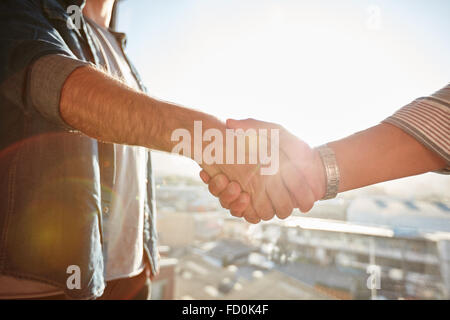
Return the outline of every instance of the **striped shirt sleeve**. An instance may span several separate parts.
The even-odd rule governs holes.
[[[398,127],[411,135],[428,148],[442,157],[447,163],[447,167],[438,173],[450,174],[450,82],[448,85],[430,96],[419,98],[399,110],[382,122],[389,123]]]

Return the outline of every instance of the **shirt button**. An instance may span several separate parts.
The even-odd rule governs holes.
[[[103,209],[103,213],[108,214],[109,212],[109,206],[104,206]]]

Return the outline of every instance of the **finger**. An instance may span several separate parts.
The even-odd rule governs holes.
[[[287,187],[284,182],[280,172],[281,181],[287,190],[289,194],[293,208],[297,208],[299,207],[295,197],[292,193]],[[283,152],[281,155],[285,159],[285,161],[281,167],[282,170],[292,170],[291,166],[293,166],[289,159],[288,160],[286,156]],[[292,174],[295,174],[297,172],[292,172]]]
[[[250,197],[248,193],[244,192],[243,192],[239,195],[238,199],[232,202],[229,207],[230,211],[230,213],[234,216],[238,217],[242,217],[244,213],[248,206],[250,206]]]
[[[238,182],[232,181],[227,186],[224,191],[220,193],[219,198],[222,207],[229,209],[230,207],[231,202],[232,202],[238,199],[242,191],[240,186]]]
[[[222,174],[224,173],[220,170],[219,166],[215,165],[208,165],[204,163],[204,164],[201,165],[202,171],[205,171],[210,178],[222,173]]]
[[[292,213],[294,206],[291,200],[291,196],[289,192],[284,185],[280,175],[278,174],[270,178],[269,185],[267,189],[267,193],[270,200],[275,210],[275,213],[278,218],[283,219],[287,218]]]
[[[295,199],[298,207],[302,212],[307,212],[311,209],[314,204],[315,198],[313,193],[309,185],[303,175],[295,166],[291,165],[287,165],[281,172],[282,180],[285,185]]]
[[[253,224],[259,223],[261,220],[254,209],[253,209],[252,205],[249,205],[244,212],[243,216],[246,221]]]
[[[208,187],[210,193],[217,197],[225,190],[229,183],[229,181],[227,177],[223,174],[217,174],[217,175],[210,179],[210,181]]]
[[[210,180],[210,176],[208,174],[205,170],[201,170],[199,174],[202,181],[206,184],[208,184]]]
[[[255,213],[263,220],[269,220],[273,218],[275,214],[275,211],[269,198],[264,188],[262,191],[252,195],[252,203]]]

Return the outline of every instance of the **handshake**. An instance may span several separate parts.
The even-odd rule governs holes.
[[[338,192],[352,190],[382,182],[439,170],[448,171],[448,151],[441,152],[445,157],[427,147],[426,143],[393,124],[384,122],[344,138],[328,143],[326,147],[312,148],[279,125],[250,119],[237,121],[229,119],[225,124],[214,117],[195,111],[174,106],[170,109],[166,107],[160,111],[167,114],[164,118],[171,121],[159,122],[157,134],[150,135],[151,141],[157,141],[159,137],[163,137],[163,142],[171,140],[167,145],[148,144],[147,147],[182,154],[195,160],[203,169],[200,173],[201,179],[208,184],[210,192],[219,199],[222,206],[230,211],[233,216],[242,217],[250,223],[257,223],[263,220],[269,220],[276,216],[281,219],[287,218],[296,207],[303,212],[309,211],[317,200],[333,198]],[[174,142],[183,137],[183,141],[173,147]],[[448,150],[448,144],[443,144],[440,150]],[[203,147],[204,141],[211,141],[209,145]],[[448,135],[443,135],[442,140],[449,140]],[[444,126],[436,131],[445,132]],[[202,124],[207,130],[202,134]],[[160,133],[172,132],[171,136],[164,134]],[[181,115],[173,117],[178,111]],[[193,132],[194,142],[190,137]],[[237,137],[237,144],[233,143]]]
[[[294,208],[298,208],[303,212],[309,211],[317,200],[322,199],[326,192],[326,186],[327,180],[323,162],[318,150],[312,148],[280,126],[275,124],[248,119],[246,120],[226,120],[227,131],[235,131],[246,132],[246,143],[237,144],[237,149],[233,146],[226,145],[226,163],[206,159],[202,162],[198,161],[202,168],[200,175],[201,179],[207,184],[210,192],[219,199],[222,207],[228,209],[233,216],[242,217],[250,223],[257,223],[263,220],[270,220],[276,215],[279,219],[284,219],[291,215]],[[277,161],[276,165],[271,164],[269,169],[263,167],[269,158],[266,154],[267,149],[271,150],[270,161]],[[251,160],[247,163],[238,155],[245,150],[244,155]],[[251,142],[259,141],[259,154]],[[269,142],[266,133],[273,133]],[[237,161],[233,161],[235,149],[237,154]],[[219,159],[223,159],[223,155],[220,151]],[[215,156],[219,154],[216,149]],[[249,132],[254,132],[252,136]],[[220,146],[224,145],[219,142]]]
[[[328,143],[326,147],[313,148],[278,125],[249,119],[240,121],[228,120],[226,124],[211,115],[140,94],[92,68],[78,68],[66,81],[61,95],[60,108],[61,116],[66,124],[90,137],[106,142],[141,146],[150,149],[181,154],[196,161],[203,169],[200,173],[202,180],[209,185],[210,192],[219,198],[221,205],[237,217],[244,217],[250,224],[277,217],[283,219],[289,216],[295,207],[304,212],[309,211],[317,200],[330,198],[341,192],[355,189],[387,181],[434,171],[448,173],[450,169],[448,122],[449,117],[450,89],[448,85],[438,92],[425,105],[422,98],[406,106],[381,123],[344,138]],[[209,145],[203,147],[204,141],[210,141]],[[239,141],[234,145],[235,137]],[[84,94],[88,87],[90,92]]]

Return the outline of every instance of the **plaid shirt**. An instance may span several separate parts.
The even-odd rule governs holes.
[[[0,5],[0,218],[0,274],[47,283],[62,289],[69,297],[85,299],[101,296],[105,286],[102,235],[102,206],[113,195],[101,186],[112,184],[114,168],[114,149],[100,146],[99,142],[73,130],[62,119],[59,113],[60,92],[66,78],[77,68],[90,63],[101,67],[103,63],[99,46],[81,15],[80,28],[71,28],[67,11],[68,5],[84,6],[84,1],[42,0],[1,0]],[[154,183],[149,155],[147,175],[147,196],[145,200],[144,247],[154,273],[158,273],[157,235],[155,221]],[[66,284],[69,275],[67,271],[71,265],[79,266],[81,273],[81,289],[69,289]],[[50,54],[72,59],[73,63],[60,62],[56,59],[44,69],[34,70],[34,62]],[[127,61],[142,91],[146,90],[134,67]],[[124,47],[125,35],[115,33],[118,42]],[[107,159],[113,165],[103,166]]]

